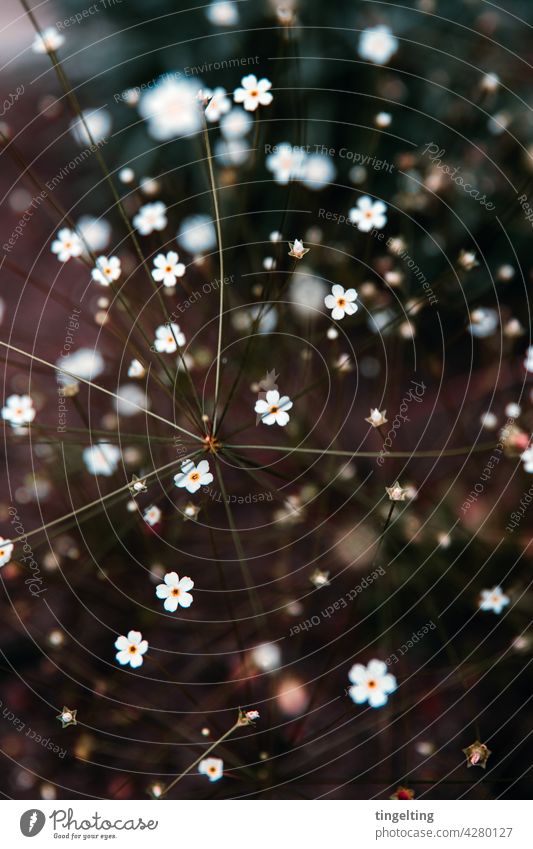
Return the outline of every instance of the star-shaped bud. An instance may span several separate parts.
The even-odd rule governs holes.
[[[376,408],[371,408],[369,417],[365,418],[368,423],[374,427],[377,428],[387,423],[386,414],[386,410],[380,411]]]
[[[185,520],[196,520],[200,512],[201,508],[189,501],[185,506],[183,510],[183,515]]]
[[[130,492],[133,498],[140,494],[145,493],[147,490],[146,481],[137,477],[136,475],[132,475],[132,479],[130,485]]]
[[[475,766],[479,766],[484,769],[486,768],[486,764],[491,752],[486,745],[477,740],[474,743],[462,750],[466,757],[466,764],[468,768]]]
[[[397,481],[390,487],[385,487],[388,496],[391,501],[406,501],[408,494],[408,490],[404,488]]]
[[[298,260],[302,259],[309,251],[310,249],[304,248],[303,241],[295,238],[294,242],[289,242],[290,251],[288,255]]]
[[[479,265],[475,252],[462,250],[459,255],[458,259],[458,263],[463,269],[468,271]]]
[[[238,726],[245,726],[252,725],[255,720],[259,719],[259,712],[256,710],[252,710],[244,711],[239,709],[238,722]]]
[[[264,377],[260,380],[258,385],[259,389],[265,392],[273,389],[277,389],[277,381],[279,374],[273,369],[268,371]]]
[[[310,581],[316,588],[320,588],[325,587],[330,585],[329,577],[330,573],[329,571],[322,571],[316,568],[310,577]]]
[[[77,725],[77,721],[76,717],[77,713],[77,709],[71,709],[65,706],[64,705],[62,712],[56,717],[62,724],[63,729],[68,727],[71,725]]]

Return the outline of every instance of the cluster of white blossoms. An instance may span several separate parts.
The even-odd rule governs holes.
[[[266,157],[265,164],[268,170],[272,172],[275,182],[280,185],[286,185],[292,181],[298,181],[302,183],[308,188],[314,190],[320,190],[332,182],[336,176],[336,170],[331,157],[325,154],[319,153],[310,154],[299,146],[293,146],[286,141],[275,146],[274,150]]]
[[[161,201],[156,201],[142,206],[133,219],[133,225],[138,232],[144,236],[149,235],[155,231],[159,232],[165,229],[168,223],[167,214],[167,206]]]
[[[207,776],[210,782],[214,782],[222,778],[224,766],[222,759],[214,757],[204,758],[199,764],[198,769],[200,774]]]
[[[156,596],[160,599],[164,599],[164,609],[170,612],[175,612],[179,606],[183,608],[188,608],[192,604],[193,598],[190,592],[194,587],[194,583],[189,576],[185,576],[180,579],[176,572],[165,573],[164,582],[156,587]]]
[[[182,347],[186,344],[186,339],[184,335],[181,331],[179,325],[173,323],[157,326],[155,333],[154,346],[155,350],[161,353],[172,353],[176,352],[178,346]]]
[[[368,196],[363,196],[358,199],[356,206],[349,210],[349,218],[352,223],[356,225],[358,230],[362,232],[369,232],[373,229],[382,229],[387,222],[386,212],[388,207],[381,201],[374,201]]]
[[[133,668],[139,668],[143,663],[143,656],[148,649],[148,642],[142,639],[142,633],[131,629],[126,636],[120,635],[115,642],[115,647],[117,650],[116,659],[121,666],[129,665]]]
[[[387,63],[397,50],[399,45],[398,40],[393,34],[391,29],[388,26],[382,25],[368,28],[362,31],[359,41],[358,52],[360,57],[376,64],[382,65]]]
[[[98,257],[95,262],[95,268],[91,271],[91,276],[94,281],[104,286],[108,286],[113,282],[119,279],[121,272],[121,263],[119,258],[115,256],[109,257],[103,255]]]
[[[7,540],[0,536],[0,567],[1,567],[7,564],[11,558],[14,546],[9,540]]]
[[[117,469],[121,454],[119,449],[116,445],[99,441],[99,442],[84,449],[83,454],[83,459],[87,469],[91,474],[105,476],[112,476]]]
[[[75,232],[68,228],[62,228],[57,234],[56,239],[52,242],[51,249],[52,253],[56,254],[59,261],[65,262],[73,258],[81,256],[83,252],[83,244],[81,239]]]
[[[354,664],[349,671],[348,678],[352,685],[349,689],[349,694],[354,703],[361,704],[366,702],[375,709],[384,706],[388,700],[388,696],[398,688],[395,676],[389,673],[385,662],[375,659],[370,661],[366,667],[361,664]]]
[[[239,104],[242,104],[245,110],[251,112],[255,111],[260,106],[267,106],[271,104],[273,100],[273,96],[270,90],[273,87],[271,81],[266,78],[257,79],[255,75],[251,74],[244,77],[241,81],[241,86],[234,91],[234,101]]]
[[[3,419],[15,427],[31,423],[34,419],[36,414],[32,399],[29,395],[20,395],[14,394],[5,399],[5,405],[2,409],[1,413]]]
[[[496,586],[489,590],[482,590],[479,601],[479,609],[483,611],[490,611],[499,614],[502,612],[503,608],[509,604],[510,600],[508,596],[504,594],[502,589],[500,586]]]
[[[342,320],[347,315],[354,315],[359,308],[355,302],[358,296],[356,290],[352,288],[345,290],[340,284],[334,284],[331,290],[331,294],[325,295],[324,302],[326,307],[332,310],[331,317],[335,320]]]
[[[289,396],[280,396],[279,390],[273,390],[266,391],[266,397],[256,401],[254,411],[261,416],[261,422],[266,425],[270,425],[277,424],[282,427],[288,424],[290,418],[288,412],[294,406]]]
[[[187,460],[182,463],[181,471],[174,476],[174,482],[178,488],[185,488],[188,492],[193,493],[197,492],[200,488],[213,482],[213,475],[210,471],[209,462],[205,460],[200,461],[197,465],[191,460]]]
[[[151,273],[153,278],[156,282],[162,282],[164,287],[175,287],[178,278],[184,276],[186,268],[184,264],[179,262],[179,254],[170,250],[167,254],[160,253],[154,258],[153,262],[154,268]]]

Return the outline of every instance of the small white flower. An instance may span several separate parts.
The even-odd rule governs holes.
[[[201,761],[198,768],[199,773],[208,777],[210,782],[214,782],[222,778],[224,765],[223,764],[223,760],[215,757],[209,757]]]
[[[272,671],[272,670],[280,667],[282,662],[281,651],[276,643],[264,643],[257,646],[253,649],[251,654],[254,665],[263,671]]]
[[[377,64],[386,64],[398,48],[398,40],[392,33],[391,29],[388,26],[380,25],[375,27],[367,28],[362,32],[360,37],[358,51],[361,58],[368,60]]]
[[[294,242],[289,242],[290,251],[289,251],[288,255],[296,259],[300,260],[308,253],[310,249],[304,247],[303,241],[295,238]]]
[[[36,53],[42,54],[57,50],[58,48],[62,46],[65,40],[63,36],[53,27],[46,27],[44,30],[36,35],[32,44],[32,50]]]
[[[352,685],[349,689],[349,696],[355,704],[362,704],[366,702],[373,708],[383,707],[388,702],[388,696],[397,689],[396,677],[387,672],[387,666],[383,661],[374,659],[370,661],[366,667],[361,664],[354,664],[349,671],[348,677]]]
[[[387,423],[386,414],[386,410],[380,411],[376,408],[371,408],[369,417],[365,418],[365,422],[366,421],[374,427],[377,428]]]
[[[22,425],[31,423],[35,418],[36,412],[33,406],[33,401],[29,395],[17,395],[15,394],[8,397],[2,410],[2,418],[14,426]]]
[[[405,501],[408,496],[408,490],[400,485],[397,480],[391,487],[385,487],[388,496],[391,501]]]
[[[0,536],[0,567],[1,567],[8,563],[11,558],[14,546],[9,540],[7,540]]]
[[[259,711],[255,710],[248,710],[250,711],[246,711],[244,715],[246,720],[249,722],[251,722],[255,721],[260,718],[260,716]]]
[[[188,577],[184,577],[180,579],[176,572],[165,573],[163,584],[159,584],[156,589],[156,594],[159,599],[165,599],[164,604],[164,609],[170,612],[175,612],[179,606],[187,609],[192,603],[193,597],[189,591],[193,589],[195,583]]]
[[[159,326],[156,330],[156,337],[154,341],[154,347],[158,352],[169,353],[174,353],[177,349],[178,345],[181,346],[185,345],[186,340],[184,335],[177,324],[172,323]]]
[[[375,115],[374,122],[378,128],[386,128],[390,125],[392,121],[392,117],[390,113],[384,112],[380,112]]]
[[[56,362],[56,366],[61,369],[65,369],[69,374],[60,373],[59,378],[62,386],[69,386],[78,384],[75,378],[80,378],[93,380],[97,377],[104,371],[105,365],[103,358],[99,351],[89,348],[81,348],[70,356],[60,357]]]
[[[195,493],[201,486],[205,486],[211,483],[214,479],[207,460],[202,460],[196,466],[192,460],[187,460],[182,465],[181,472],[174,476],[174,482],[178,488],[185,488],[191,493]]]
[[[96,444],[85,448],[83,452],[83,459],[88,471],[95,475],[110,476],[116,471],[121,455],[119,448],[113,444],[102,442]]]
[[[152,527],[159,523],[161,519],[162,513],[160,509],[157,506],[153,505],[144,510],[143,517],[146,523]]]
[[[220,26],[231,26],[237,24],[239,20],[239,16],[236,4],[230,0],[214,0],[206,9],[206,15],[208,19],[212,24]]]
[[[500,586],[496,586],[490,590],[482,590],[479,602],[479,609],[483,611],[491,611],[497,614],[501,613],[504,607],[508,605],[510,601],[509,597],[504,594]]]
[[[306,156],[302,167],[301,180],[305,186],[312,190],[319,190],[330,184],[335,178],[336,174],[336,170],[331,158],[324,154],[314,154]]]
[[[524,362],[524,367],[529,373],[533,372],[533,346],[529,346],[526,352],[526,356]]]
[[[231,108],[231,101],[224,87],[216,87],[210,96],[208,104],[205,110],[206,119],[210,122],[215,122],[219,120],[221,116],[229,112]]]
[[[527,473],[533,473],[533,446],[529,446],[521,455],[521,459],[524,464],[524,471]]]
[[[351,222],[357,225],[357,229],[363,232],[369,232],[373,229],[382,229],[385,225],[387,221],[386,213],[387,209],[386,205],[381,201],[374,201],[368,196],[363,196],[358,199],[356,207],[349,210],[349,218]]]
[[[142,95],[139,105],[139,113],[148,123],[148,133],[157,140],[163,141],[178,137],[186,136],[200,130],[202,125],[201,111],[198,104],[197,97],[200,81],[194,78],[182,79],[181,75],[169,73],[162,77]]]
[[[129,366],[127,374],[131,378],[142,378],[146,375],[146,370],[142,364],[139,360],[135,358],[131,362]]]
[[[161,200],[155,202],[146,204],[140,208],[138,212],[133,219],[133,224],[137,231],[142,235],[148,235],[155,231],[163,231],[167,225],[167,208]]]
[[[280,426],[284,426],[288,423],[290,418],[287,411],[292,408],[293,403],[288,396],[280,397],[279,390],[271,390],[266,393],[266,399],[261,399],[256,402],[254,409],[255,412],[261,415],[261,420],[264,424],[269,425],[277,424]]]
[[[478,338],[484,338],[492,335],[498,326],[499,320],[497,311],[491,308],[479,307],[470,313],[470,323],[468,327],[469,332],[474,336]]]
[[[347,315],[353,315],[359,309],[355,302],[358,296],[356,290],[352,288],[345,290],[339,283],[332,286],[331,294],[326,295],[324,300],[325,306],[332,311],[331,317],[335,320],[341,320]]]
[[[83,244],[79,236],[74,232],[67,228],[62,228],[57,234],[56,239],[52,242],[51,251],[56,254],[59,261],[65,262],[74,257],[79,257],[83,252]]]
[[[116,660],[122,665],[129,665],[133,668],[137,668],[141,666],[143,662],[143,656],[146,652],[148,648],[148,642],[142,639],[142,634],[138,631],[130,630],[126,636],[119,636],[115,642],[115,646],[118,650],[116,656]]]
[[[108,221],[102,218],[97,218],[87,215],[80,217],[76,224],[76,228],[84,244],[84,249],[86,244],[90,250],[97,253],[103,250],[109,243],[111,236],[111,226]]]
[[[109,286],[111,282],[116,281],[121,276],[121,263],[119,258],[115,256],[109,257],[102,255],[97,258],[95,263],[96,267],[91,271],[91,276],[94,281],[104,286]]]
[[[166,255],[162,253],[158,254],[153,260],[154,268],[151,273],[153,278],[156,282],[162,282],[165,287],[172,287],[176,285],[177,279],[185,274],[185,264],[178,262],[179,257],[176,252],[170,250]]]
[[[236,103],[242,103],[245,111],[255,111],[259,105],[266,106],[272,104],[273,96],[270,92],[272,84],[268,79],[264,78],[258,80],[255,75],[251,74],[244,77],[241,81],[241,87],[237,88],[234,93],[234,99]]]
[[[201,508],[189,501],[185,506],[183,510],[183,515],[186,520],[196,520],[200,512]]]
[[[313,572],[310,577],[310,581],[317,589],[325,587],[330,586],[330,579],[329,581],[330,571],[323,571],[317,568]]]
[[[471,270],[479,265],[475,252],[471,251],[461,250],[458,259],[458,264],[465,270]]]

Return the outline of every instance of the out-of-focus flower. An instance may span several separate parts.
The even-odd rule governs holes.
[[[533,445],[524,451],[521,455],[521,459],[524,464],[524,471],[528,473],[533,473]]]
[[[215,782],[222,778],[224,766],[222,758],[208,757],[199,762],[198,770],[200,774],[207,776],[210,782]]]
[[[370,661],[366,667],[361,664],[354,664],[349,671],[348,677],[352,685],[349,689],[350,698],[357,704],[362,704],[366,702],[373,708],[383,707],[388,702],[388,696],[397,689],[396,677],[387,672],[387,666],[383,661],[374,659]]]
[[[85,248],[86,245],[91,251],[97,253],[103,250],[109,243],[111,235],[111,226],[108,221],[102,218],[96,218],[92,216],[86,215],[80,217],[76,224],[76,228],[81,238]]]
[[[375,125],[379,128],[386,128],[390,125],[392,121],[392,117],[390,113],[384,112],[380,112],[375,115],[374,121]]]
[[[156,594],[159,599],[165,599],[164,604],[164,609],[170,612],[175,612],[179,606],[187,609],[192,603],[193,597],[189,591],[194,588],[194,583],[190,578],[186,576],[180,579],[176,572],[171,572],[164,575],[164,583],[157,586],[156,590]]]
[[[162,282],[165,287],[171,287],[175,286],[178,278],[184,276],[186,268],[183,263],[178,262],[179,258],[178,253],[171,251],[166,254],[159,253],[153,260],[154,268],[151,273],[153,278],[156,282]]]
[[[325,297],[324,302],[327,308],[332,310],[331,317],[335,320],[342,320],[347,315],[354,315],[359,308],[355,302],[358,297],[356,290],[352,288],[345,290],[340,284],[334,284],[331,289],[331,293]]]
[[[235,140],[242,139],[251,129],[253,123],[253,119],[245,110],[237,105],[221,117],[220,124],[220,129],[222,134],[226,140]]]
[[[79,236],[74,232],[67,228],[62,228],[57,234],[56,239],[52,242],[51,251],[56,254],[59,261],[65,262],[74,257],[79,257],[83,252],[83,244]]]
[[[310,249],[304,247],[303,243],[300,239],[295,239],[294,242],[289,242],[290,251],[288,255],[296,259],[300,260],[308,253]]]
[[[237,24],[239,20],[238,8],[236,4],[230,0],[214,0],[206,9],[206,15],[208,19],[212,24],[220,26],[231,26]]]
[[[152,527],[159,523],[161,519],[162,513],[160,509],[156,505],[152,505],[145,510],[143,514],[143,519],[148,525]]]
[[[146,204],[140,208],[138,212],[133,219],[133,225],[138,232],[142,235],[148,235],[155,231],[163,231],[167,225],[167,208],[163,202],[159,201]]]
[[[483,611],[490,611],[500,615],[504,607],[508,605],[510,601],[509,597],[504,594],[502,589],[500,586],[496,586],[490,590],[482,590],[481,593],[479,603],[479,609]]]
[[[229,112],[231,108],[231,101],[224,87],[216,87],[210,95],[208,103],[205,110],[206,119],[210,122],[215,122],[219,120],[221,116]]]
[[[335,178],[336,174],[336,170],[331,158],[324,154],[313,154],[305,157],[301,171],[300,179],[307,188],[314,190],[319,190],[330,184]]]
[[[400,785],[395,792],[389,797],[392,800],[412,800],[415,795],[414,790],[406,788]]]
[[[113,444],[102,442],[96,444],[85,448],[83,452],[83,459],[89,473],[96,475],[111,476],[116,471],[121,455],[119,448]]]
[[[391,487],[385,487],[388,496],[391,501],[405,501],[408,496],[408,490],[400,485],[397,480]]]
[[[143,663],[143,656],[146,652],[148,648],[148,642],[142,639],[142,635],[140,631],[130,630],[126,636],[119,636],[115,642],[115,646],[118,650],[116,656],[116,660],[122,665],[129,665],[133,668],[139,668]]]
[[[217,241],[216,233],[214,223],[211,217],[207,215],[200,214],[191,216],[183,220],[177,236],[178,241],[186,251],[192,254],[204,253],[209,251],[216,247]]]
[[[188,502],[183,509],[183,515],[186,520],[196,520],[200,512],[201,508],[197,505],[193,504],[192,502]]]
[[[89,380],[93,380],[104,371],[104,360],[99,351],[89,348],[81,348],[71,355],[59,358],[56,362],[56,366],[60,369],[65,369],[69,374],[60,371],[60,378],[62,387],[78,385],[75,378],[79,378]]]
[[[32,50],[36,53],[42,54],[57,51],[63,44],[65,40],[63,36],[59,33],[55,27],[47,27],[39,33],[36,34],[32,45]]]
[[[265,164],[267,169],[273,173],[275,181],[280,185],[286,185],[292,180],[300,179],[303,177],[306,158],[306,153],[300,147],[294,146],[287,142],[283,142],[275,146],[275,150],[266,157]]]
[[[186,344],[186,339],[184,335],[180,330],[179,325],[173,323],[160,326],[156,328],[154,344],[155,349],[161,353],[173,353],[177,350],[178,344],[180,347]]]
[[[131,362],[128,368],[127,376],[131,378],[142,379],[146,374],[146,369],[138,359],[134,358]]]
[[[234,93],[234,99],[236,103],[242,103],[245,111],[255,111],[259,105],[266,106],[271,104],[273,100],[273,96],[270,91],[272,84],[266,77],[259,80],[255,75],[251,74],[244,77],[241,81],[241,87],[237,88]]]
[[[459,255],[458,260],[458,264],[465,270],[471,270],[479,265],[475,252],[472,251],[462,250]]]
[[[398,40],[393,34],[390,28],[384,25],[367,28],[361,33],[359,41],[358,52],[360,57],[376,64],[386,64],[398,48]]]
[[[380,411],[376,408],[371,408],[369,417],[364,419],[375,428],[377,428],[387,423],[386,414],[386,410]]]
[[[213,476],[210,471],[209,462],[205,460],[200,461],[196,466],[192,460],[187,460],[182,465],[181,472],[174,476],[174,482],[178,488],[186,488],[188,492],[195,493],[200,487],[205,486],[213,482]]]
[[[279,390],[271,390],[266,393],[266,399],[258,399],[253,410],[261,416],[261,420],[264,424],[269,425],[277,424],[280,426],[284,426],[288,423],[290,418],[287,411],[292,408],[293,403],[288,396],[280,396]]]
[[[491,752],[486,745],[477,740],[474,743],[462,750],[466,757],[466,764],[468,768],[475,766],[479,766],[484,769],[486,768],[486,764]]]
[[[481,80],[480,85],[483,91],[489,93],[493,93],[497,91],[501,83],[500,77],[495,73],[491,72],[484,75]]]
[[[197,97],[198,91],[201,87],[200,81],[194,78],[186,79],[180,79],[175,75],[167,75],[159,79],[155,86],[151,87],[141,98],[139,105],[139,113],[148,123],[148,133],[158,141],[163,141],[197,132],[202,128],[202,119]]]
[[[490,308],[478,307],[470,313],[470,323],[468,327],[469,332],[475,337],[482,338],[492,335],[498,325],[498,313],[494,310]]]
[[[59,715],[55,718],[61,721],[63,729],[68,727],[72,725],[77,725],[77,709],[71,709],[65,706]]]
[[[264,672],[273,670],[281,666],[281,652],[278,646],[274,643],[265,643],[257,646],[253,649],[251,655],[254,665]]]
[[[105,139],[109,134],[111,130],[111,117],[109,112],[104,108],[95,108],[82,110],[83,121],[81,117],[73,120],[70,125],[71,132],[78,144],[88,146],[93,143],[97,144]]]
[[[330,573],[329,571],[323,571],[318,568],[314,570],[309,579],[313,585],[317,588],[322,588],[330,585],[329,577]]]
[[[8,397],[2,410],[2,418],[13,426],[17,426],[30,423],[34,420],[36,413],[31,397],[28,395],[17,395],[15,394]]]
[[[358,230],[365,232],[369,232],[373,229],[382,229],[385,225],[387,221],[386,213],[387,209],[386,205],[381,201],[374,201],[368,196],[363,196],[358,199],[356,207],[349,210],[349,218],[352,223],[356,224]]]
[[[0,536],[0,568],[6,564],[10,561],[14,547],[12,543]]]
[[[528,372],[533,373],[533,346],[529,346],[526,352],[526,356],[524,362],[524,367]]]
[[[115,256],[109,258],[106,256],[99,256],[96,260],[96,267],[91,271],[91,276],[94,281],[104,286],[109,286],[111,282],[116,281],[121,276],[121,263],[119,258]]]
[[[117,392],[117,396],[114,400],[114,405],[118,415],[125,416],[133,416],[143,412],[150,407],[150,402],[148,396],[138,385],[127,383],[118,387]]]

